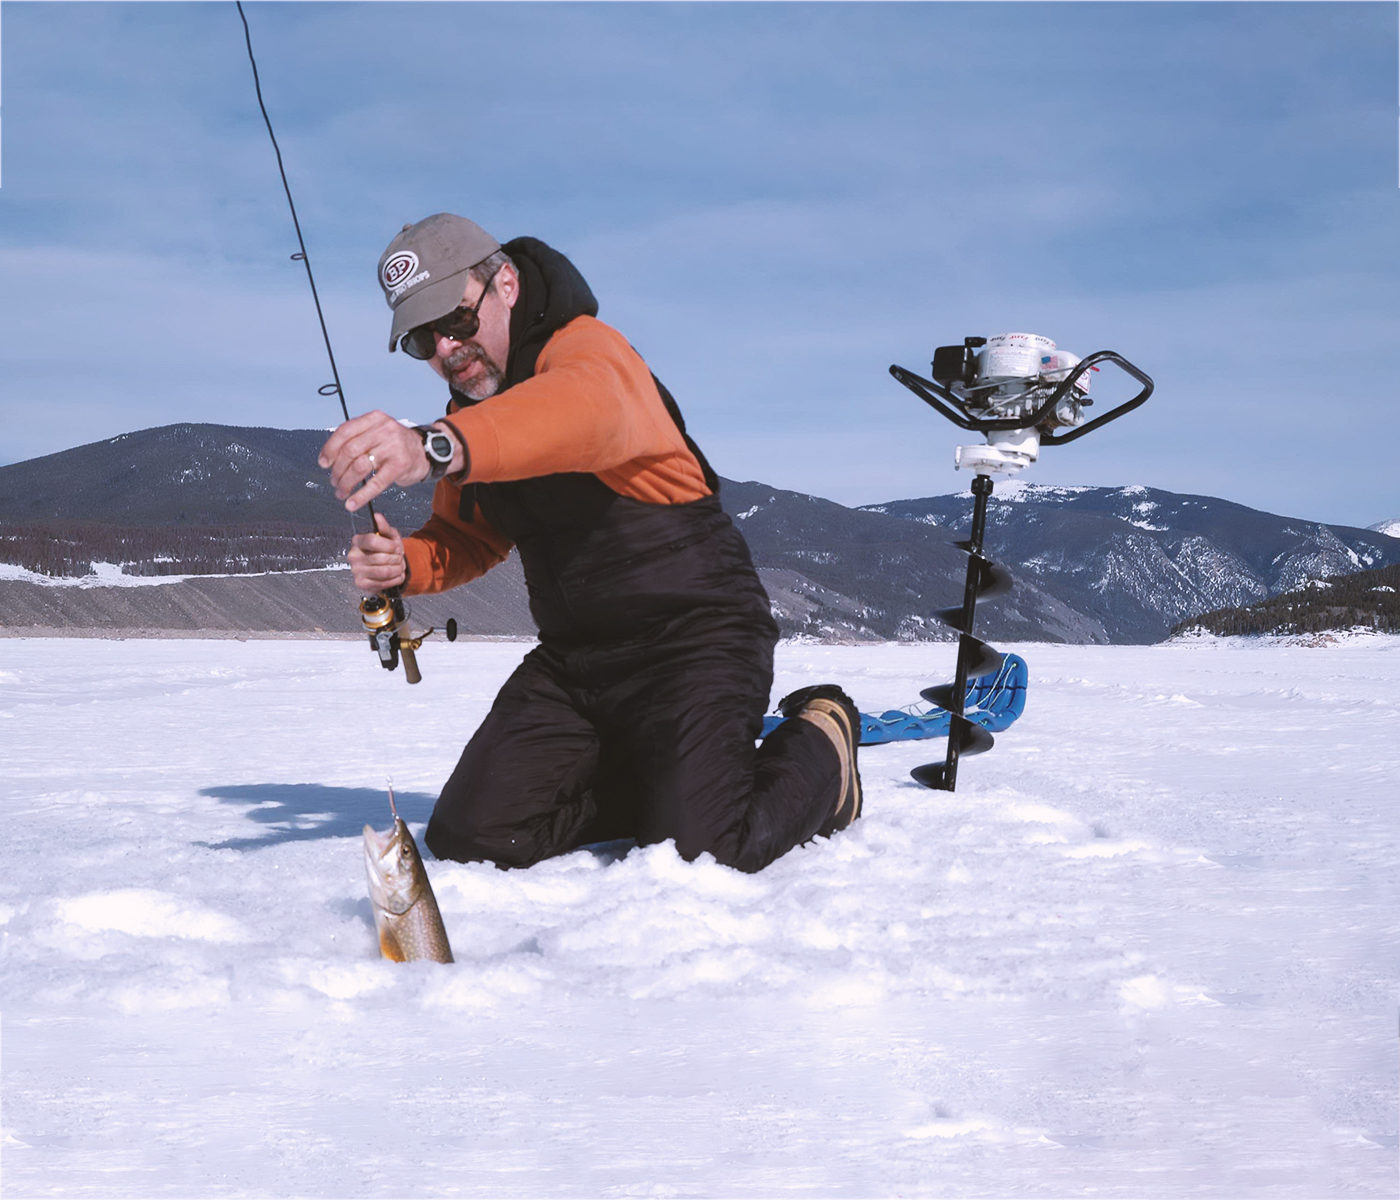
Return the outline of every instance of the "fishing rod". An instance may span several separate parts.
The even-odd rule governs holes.
[[[405,632],[409,613],[403,599],[401,585],[361,599],[358,605],[362,624],[383,668],[393,670],[402,658],[406,681],[414,685],[422,680],[416,661],[416,649],[437,629],[431,628],[415,637]],[[281,153],[264,100],[248,22],[241,0],[234,0],[242,24],[259,108],[272,144],[300,250],[290,256],[292,261],[300,261],[305,269],[331,370],[333,381],[318,388],[318,395],[337,397],[345,420],[350,418],[323,311]],[[372,533],[378,530],[378,524],[372,501],[364,504]],[[448,641],[455,641],[457,633],[456,619],[449,619],[443,628]]]

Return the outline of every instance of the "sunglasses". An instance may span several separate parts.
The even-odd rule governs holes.
[[[438,338],[442,337],[462,343],[474,336],[480,328],[479,308],[491,290],[495,276],[494,271],[474,305],[463,304],[441,318],[414,327],[401,338],[400,348],[411,357],[420,360],[429,360],[436,355]]]

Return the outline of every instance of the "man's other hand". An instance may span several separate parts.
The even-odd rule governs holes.
[[[376,498],[390,486],[409,487],[428,478],[430,469],[419,433],[379,410],[352,419],[339,426],[322,447],[318,460],[320,466],[329,470],[337,498],[345,501],[346,510],[354,512]]]
[[[404,583],[406,579],[406,569],[402,538],[397,530],[390,525],[382,514],[376,512],[375,517],[377,532],[355,534],[347,556],[355,586],[363,593],[380,593]]]

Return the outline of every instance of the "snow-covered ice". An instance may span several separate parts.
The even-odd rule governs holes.
[[[1400,757],[1400,639],[1369,638],[1317,648],[1208,640],[1157,647],[1017,646],[1032,674],[1026,713],[988,755],[963,762],[956,794],[919,789],[907,770],[942,754],[941,740],[864,749],[866,816],[842,835],[798,849],[755,877],[676,857],[672,846],[593,848],[520,872],[427,860],[458,962],[397,965],[378,959],[359,848],[363,823],[387,827],[386,776],[414,833],[522,643],[427,644],[419,687],[381,671],[364,646],[350,642],[5,640],[0,676],[6,863],[0,885],[0,1183],[11,1196],[1271,1196],[1394,1195],[1396,1187],[1397,799]],[[782,646],[776,689],[839,679],[867,712],[902,706],[952,673],[952,645]]]

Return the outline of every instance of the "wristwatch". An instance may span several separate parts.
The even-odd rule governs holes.
[[[423,440],[424,452],[430,466],[430,478],[434,480],[442,478],[450,468],[453,456],[454,447],[451,437],[447,434],[430,426],[417,426],[417,431]]]

